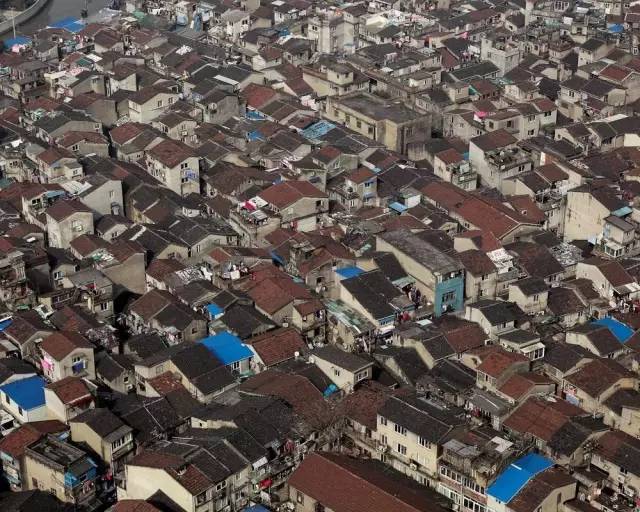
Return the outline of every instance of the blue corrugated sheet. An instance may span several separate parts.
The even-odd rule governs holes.
[[[395,211],[401,213],[407,210],[409,208],[403,204],[398,202],[394,202],[390,204],[389,203],[389,208],[390,208]]]
[[[614,318],[610,317],[605,317],[591,323],[607,327],[612,333],[620,343],[624,343],[634,334],[634,330],[630,327]]]
[[[301,132],[304,137],[308,139],[317,140],[325,135],[335,127],[335,125],[325,120],[321,120],[308,127]]]
[[[344,267],[336,270],[336,273],[343,278],[347,279],[358,276],[365,271],[356,266],[350,266],[348,267]]]
[[[67,17],[57,21],[49,25],[49,27],[54,28],[59,28],[64,29],[74,34],[79,32],[84,29],[84,24],[79,19],[71,17]]]
[[[13,382],[0,387],[0,389],[24,410],[30,410],[45,405],[44,389],[45,383],[43,378],[39,376],[35,376]]]
[[[539,473],[553,466],[552,461],[538,454],[531,453],[515,461],[499,475],[492,485],[487,490],[486,494],[503,503],[509,503],[528,482]]]
[[[618,217],[622,217],[631,213],[632,213],[632,209],[628,206],[624,206],[619,209],[611,213],[614,215]]]
[[[224,364],[227,365],[253,357],[253,352],[236,336],[227,331],[224,331],[215,335],[206,338],[200,341]]]

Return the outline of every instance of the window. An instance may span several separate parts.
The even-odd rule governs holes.
[[[60,271],[55,271],[53,274],[53,279],[56,280],[62,279],[63,275],[64,274]]]
[[[399,433],[403,435],[406,435],[407,431],[406,428],[398,424],[395,424],[394,428],[395,432]]]
[[[304,496],[299,490],[297,493],[296,499],[297,503],[302,504],[304,504]]]
[[[355,377],[356,382],[358,382],[367,378],[368,374],[368,373],[365,369],[364,371],[358,372]]]
[[[115,197],[115,192],[114,190],[110,190],[109,193],[109,198],[112,199]]]
[[[236,370],[236,371],[240,369],[240,361],[236,361],[232,363],[231,364],[230,366],[232,370]]]
[[[110,309],[110,306],[108,302],[103,302],[105,303],[100,303],[100,310],[102,311],[106,311]]]
[[[157,103],[157,107],[162,107],[163,103],[162,100],[158,100]]]
[[[75,152],[78,151],[79,147],[77,144],[76,144],[71,147],[71,150]]]
[[[20,407],[18,407],[18,411],[20,416],[24,415],[23,414],[23,409]]]
[[[388,444],[388,439],[386,435],[382,435],[380,439],[381,444],[385,446]]]
[[[188,164],[187,162],[183,162],[182,164],[181,162],[180,168],[182,169],[186,169],[188,168]]]
[[[423,437],[419,437],[419,444],[422,446],[429,448],[431,447],[431,443],[425,438]]]
[[[380,417],[379,420],[380,425],[385,425],[386,427],[387,423],[387,419],[383,417]]]
[[[334,376],[336,376],[336,377],[340,376],[340,370],[336,368],[334,368],[333,371]]]
[[[442,295],[442,302],[445,303],[451,302],[455,300],[456,298],[456,292],[454,291],[449,291],[451,292],[447,292]]]
[[[549,112],[545,112],[544,115],[544,117],[549,117],[553,114],[552,113],[550,110]]]
[[[402,455],[406,455],[407,451],[407,447],[399,443],[397,445],[397,452]]]

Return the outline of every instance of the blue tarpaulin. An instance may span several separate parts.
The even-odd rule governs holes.
[[[45,403],[44,390],[45,382],[43,378],[39,376],[35,376],[20,380],[1,386],[0,390],[6,394],[14,402],[20,407],[25,410],[31,410],[44,405]]]
[[[348,267],[344,267],[336,270],[336,273],[343,278],[347,279],[358,276],[365,271],[356,266],[350,266]]]
[[[75,18],[71,17],[67,17],[57,21],[49,25],[50,28],[59,28],[64,29],[74,34],[79,32],[84,29],[84,25],[80,19]]]
[[[593,322],[593,324],[607,327],[620,343],[624,343],[634,334],[634,330],[630,327],[614,318],[610,317],[605,317]]]
[[[327,387],[323,393],[323,396],[326,397],[330,396],[336,392],[338,391],[338,387],[334,384],[332,383]]]
[[[215,356],[225,365],[244,360],[253,356],[253,352],[245,345],[242,342],[238,337],[227,331],[223,331],[215,335],[207,337],[201,341],[209,350]]]
[[[623,25],[619,24],[614,24],[610,26],[609,25],[608,30],[609,32],[615,34],[621,33],[625,30],[624,29]]]
[[[211,303],[206,306],[206,309],[209,314],[212,318],[214,318],[223,313],[224,311],[222,308],[217,305],[213,303]]]
[[[487,494],[500,502],[505,503],[509,503],[529,481],[539,473],[553,466],[552,461],[538,454],[530,453],[509,465],[497,478],[491,486],[487,488]]]
[[[33,41],[29,38],[24,36],[17,36],[17,37],[9,39],[4,40],[3,45],[4,43],[5,48],[10,48],[16,45],[26,45],[31,43]]]
[[[12,319],[7,319],[5,320],[0,322],[0,332],[4,331],[5,329],[11,325],[12,321]]]
[[[257,111],[252,110],[248,110],[245,115],[246,118],[252,120],[262,120],[266,117],[261,113]]]

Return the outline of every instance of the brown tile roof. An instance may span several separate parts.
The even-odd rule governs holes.
[[[444,510],[426,488],[417,486],[405,477],[393,474],[380,462],[350,458],[344,455],[316,452],[307,456],[291,476],[288,483],[293,488],[316,500],[334,512],[369,512],[373,511],[398,512],[439,512]]]
[[[452,164],[460,162],[464,159],[463,155],[459,153],[456,149],[452,148],[448,149],[440,152],[435,155],[438,158],[446,165]]]
[[[347,175],[348,179],[353,182],[359,184],[369,180],[375,176],[375,173],[366,167],[360,167]]]
[[[90,207],[88,207],[78,199],[73,199],[71,200],[58,200],[46,210],[46,214],[59,222],[69,217],[75,213],[91,213]]]
[[[517,211],[528,221],[532,223],[541,224],[546,221],[546,217],[543,211],[539,208],[531,197],[527,195],[509,196],[508,201],[516,211]]]
[[[458,256],[466,270],[476,277],[496,272],[496,267],[486,253],[479,250],[472,249],[459,253]]]
[[[165,372],[157,376],[148,380],[147,384],[160,395],[163,396],[173,391],[181,389],[185,389],[181,382],[179,377],[170,372]]]
[[[268,87],[256,84],[250,84],[242,91],[241,95],[245,100],[248,106],[258,110],[266,105],[277,96],[276,91]]]
[[[143,320],[147,321],[157,314],[168,305],[172,303],[176,300],[170,293],[162,290],[153,289],[142,296],[133,303],[130,308],[130,312],[134,313],[141,317]]]
[[[108,144],[107,138],[103,135],[97,132],[81,131],[71,131],[66,133],[57,141],[59,145],[67,148],[82,141],[97,144]]]
[[[88,387],[82,378],[74,377],[67,377],[63,379],[49,384],[45,388],[54,392],[63,404],[70,405],[80,403],[87,403],[93,400],[93,397]]]
[[[388,388],[374,381],[367,381],[344,399],[343,406],[346,412],[347,417],[373,430],[377,428],[377,412],[387,400],[391,393]]]
[[[15,459],[19,459],[23,456],[25,448],[37,442],[44,434],[36,430],[28,423],[19,427],[15,430],[4,437],[0,441],[0,451],[9,454]]]
[[[301,284],[295,283],[291,277],[272,267],[269,270],[265,269],[254,272],[252,287],[246,291],[259,308],[268,313],[274,313],[283,307],[297,299],[310,300],[312,296],[307,288]]]
[[[538,374],[528,372],[521,374],[515,374],[508,378],[498,390],[501,393],[516,401],[523,397],[527,392],[537,385],[544,384],[554,384],[548,377]]]
[[[622,379],[627,378],[633,378],[636,376],[617,362],[609,359],[594,359],[583,366],[573,373],[565,376],[565,380],[570,384],[594,398],[598,398],[601,394],[609,389]]]
[[[62,360],[74,350],[78,348],[93,349],[94,347],[86,338],[77,332],[65,331],[58,332],[55,332],[44,338],[40,345],[40,349],[58,361]]]
[[[120,500],[115,504],[112,512],[160,512],[160,510],[151,504],[145,501],[141,500]]]
[[[478,367],[477,370],[492,377],[497,378],[513,365],[518,363],[529,362],[529,359],[524,355],[503,350],[495,350],[486,355]]]
[[[112,129],[109,133],[112,141],[117,144],[121,145],[133,139],[148,128],[148,127],[142,124],[138,123],[129,122],[116,127]]]
[[[616,287],[635,282],[634,278],[629,274],[619,262],[611,260],[605,260],[597,257],[593,257],[583,261],[582,263],[596,266],[613,287]]]
[[[506,147],[517,142],[516,138],[503,129],[499,129],[473,138],[469,141],[478,147],[483,151],[489,151]]]
[[[193,149],[178,141],[166,139],[156,145],[149,151],[149,155],[156,160],[170,168],[174,168],[188,158],[196,155]]]
[[[238,387],[239,391],[258,395],[279,397],[289,403],[298,414],[315,427],[325,424],[329,420],[327,406],[320,391],[304,376],[284,373],[274,369],[269,369],[248,379]]]
[[[278,184],[270,186],[258,195],[268,203],[273,205],[280,209],[283,209],[293,204],[303,198],[327,198],[327,195],[308,181],[285,181]]]
[[[79,253],[83,257],[89,256],[92,253],[100,249],[107,249],[110,245],[107,241],[102,238],[95,235],[84,234],[70,241],[70,247]]]
[[[575,487],[578,482],[561,468],[553,467],[536,475],[534,478],[527,482],[523,488],[519,490],[515,497],[508,503],[508,508],[514,512],[533,512],[539,509],[544,500],[548,498],[553,492],[557,490],[573,484],[575,494]],[[571,497],[575,496],[574,493]]]
[[[307,348],[301,335],[295,329],[290,327],[269,332],[256,337],[245,340],[246,344],[250,345],[267,367],[275,365],[286,360],[294,358],[296,352],[301,353]]]
[[[586,415],[585,411],[574,405],[566,401],[556,397],[554,401],[547,401],[546,399],[537,397],[529,397],[526,401],[515,410],[504,422],[504,426],[508,429],[522,434],[529,433],[537,438],[547,442],[551,440],[555,433],[559,431],[571,418]]]
[[[550,182],[564,181],[568,179],[568,174],[555,164],[551,163],[538,167],[535,172]]]
[[[159,281],[163,280],[169,274],[185,269],[186,267],[183,263],[176,259],[163,259],[157,258],[150,263],[146,270],[146,274]]]

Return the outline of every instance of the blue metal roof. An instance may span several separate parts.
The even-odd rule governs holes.
[[[253,353],[238,337],[227,331],[224,331],[215,335],[208,337],[200,341],[209,349],[209,351],[215,356],[224,364],[226,365],[252,357]]]
[[[44,393],[45,381],[41,376],[33,376],[28,378],[20,380],[1,386],[0,389],[24,410],[30,410],[45,405],[45,400]]]
[[[358,276],[365,271],[356,266],[350,266],[348,267],[344,267],[336,270],[336,273],[343,278],[347,279]]]
[[[509,503],[528,482],[539,473],[553,466],[552,461],[538,454],[531,453],[511,463],[497,478],[491,486],[487,488],[487,494],[497,500],[503,503]]]
[[[630,327],[614,318],[610,317],[605,317],[592,322],[593,324],[607,327],[620,343],[624,343],[634,334],[634,330]]]
[[[77,33],[84,29],[84,25],[81,20],[73,17],[67,17],[53,23],[48,26],[54,28],[59,28],[64,29],[72,33]]]
[[[397,202],[392,202],[394,203],[389,204],[389,208],[400,213],[404,212],[408,209],[407,206],[406,206],[401,203]]]

